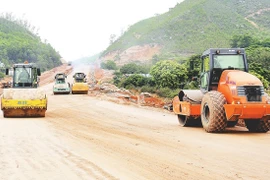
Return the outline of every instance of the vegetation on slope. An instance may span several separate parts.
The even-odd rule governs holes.
[[[114,76],[114,84],[119,87],[123,87],[129,89],[136,90],[139,92],[146,92],[155,93],[162,97],[173,98],[179,91],[179,89],[199,89],[199,83],[201,59],[201,53],[199,54],[190,56],[180,61],[176,60],[161,60],[155,61],[150,68],[144,68],[144,66],[135,64],[136,63],[130,63],[123,66],[118,70],[115,71]],[[230,40],[230,47],[241,47],[246,49],[247,58],[249,65],[249,72],[254,75],[258,77],[262,82],[265,88],[268,92],[270,85],[270,74],[269,70],[270,66],[270,39],[266,39],[260,40],[252,37],[248,35],[243,35],[241,36],[233,36]],[[115,61],[107,61],[113,64]],[[103,69],[110,69],[104,66]],[[151,76],[147,75],[149,72]],[[194,81],[197,79],[199,81]]]
[[[225,0],[186,0],[180,4],[178,4],[168,12],[139,22],[131,26],[128,30],[103,52],[103,55],[111,51],[118,50],[124,50],[132,46],[137,45],[150,44],[155,43],[163,46],[162,55],[166,57],[173,57],[182,55],[198,54],[211,47],[229,47],[232,36],[235,35],[251,34],[255,37],[259,39],[266,36],[270,37],[270,29],[269,25],[270,13],[270,7],[269,0],[260,0],[256,1],[250,0]]]
[[[17,19],[11,14],[5,14],[0,17],[0,58],[1,62],[5,64],[8,67],[12,66],[12,64],[17,63],[22,63],[27,60],[29,62],[37,63],[43,72],[44,71],[50,69],[57,66],[61,64],[60,58],[61,58],[60,54],[48,43],[42,42],[36,31],[35,27],[31,26],[27,21]]]

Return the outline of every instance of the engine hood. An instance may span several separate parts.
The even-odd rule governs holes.
[[[263,86],[262,82],[255,76],[246,72],[241,71],[229,70],[225,70],[223,73],[223,77],[222,79],[226,81],[222,83],[224,83],[232,85],[241,86]]]

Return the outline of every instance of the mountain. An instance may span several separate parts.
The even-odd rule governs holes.
[[[143,61],[151,59],[155,55],[164,58],[169,58],[183,56],[188,56],[192,54],[200,54],[206,49],[213,47],[230,47],[230,40],[235,35],[240,35],[249,34],[259,39],[270,37],[270,5],[269,0],[190,0],[186,0],[172,8],[166,13],[147,19],[141,21],[133,25],[120,37],[103,52],[101,56],[101,60],[114,60],[119,64],[131,61]],[[151,52],[144,56],[145,52]],[[137,53],[137,57],[133,56]]]
[[[79,64],[77,65],[82,64],[90,64],[95,63],[98,58],[99,58],[100,54],[99,52],[98,54],[97,54],[90,56],[80,58],[73,61],[72,62],[73,65],[76,65]]]
[[[36,27],[31,26],[27,21],[23,20],[17,19],[11,14],[7,14],[0,16],[0,59],[1,63],[4,63],[6,67],[10,67],[15,63],[22,63],[26,60],[31,63],[37,63],[40,68],[43,71],[51,69],[62,64],[60,59],[61,57],[59,53],[47,42],[42,42],[35,28]]]

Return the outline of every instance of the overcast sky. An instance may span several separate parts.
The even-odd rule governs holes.
[[[9,12],[19,18],[22,18],[29,21],[31,25],[39,29],[39,34],[42,39],[46,39],[67,61],[73,60],[81,57],[93,55],[106,49],[109,44],[110,35],[113,34],[120,35],[121,30],[125,30],[128,26],[133,24],[139,21],[153,16],[157,13],[161,14],[167,12],[172,7],[183,0],[164,0],[162,1],[150,0],[79,0],[0,0],[0,13]]]

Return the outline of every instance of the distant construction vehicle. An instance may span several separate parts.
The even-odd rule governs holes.
[[[227,49],[210,49],[204,52],[202,56],[200,80],[200,90],[181,90],[178,95],[173,100],[173,111],[177,114],[179,122],[181,126],[194,126],[201,122],[201,123],[206,132],[223,132],[228,127],[232,127],[236,125],[239,119],[243,120],[248,130],[252,132],[267,132],[270,128],[270,100],[264,90],[263,84],[258,78],[253,75],[248,73],[248,65],[246,57],[245,50],[240,48],[233,48]]]
[[[44,117],[47,109],[47,98],[45,92],[39,88],[38,89],[39,83],[40,70],[35,64],[26,62],[21,64],[14,64],[12,73],[13,79],[12,84],[12,88],[3,89],[3,93],[1,97],[1,108],[3,112],[4,117]],[[10,75],[9,70],[10,69],[6,69],[6,75]]]
[[[87,94],[89,90],[89,84],[88,86],[86,76],[85,74],[81,72],[78,72],[73,75],[73,80],[72,89],[71,87],[72,94]]]
[[[55,83],[53,87],[53,93],[56,94],[70,94],[71,88],[70,89],[70,84],[71,83],[67,82],[67,75],[66,77],[65,73],[57,73],[55,76]]]

